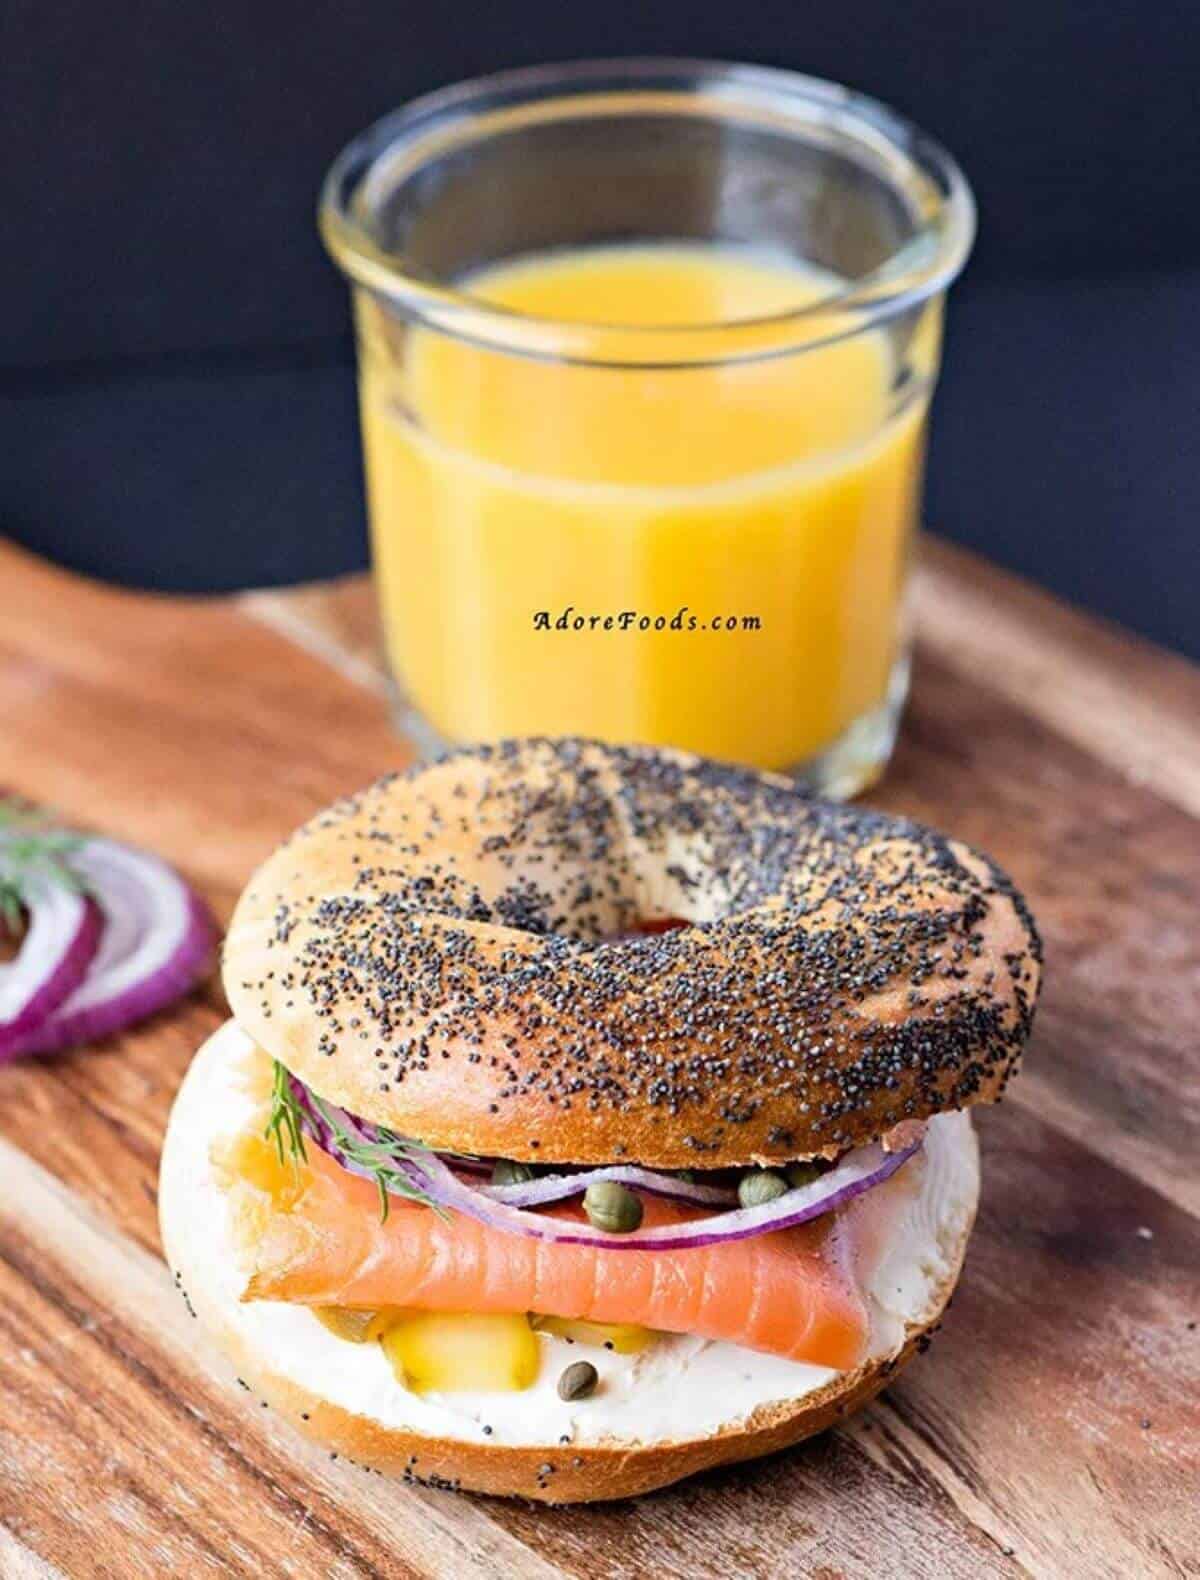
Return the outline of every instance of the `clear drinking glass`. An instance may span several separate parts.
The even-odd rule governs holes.
[[[969,188],[948,154],[885,106],[831,84],[783,71],[640,59],[518,71],[452,88],[415,102],[366,131],[337,158],[324,185],[320,216],[327,245],[353,285],[373,561],[385,643],[403,724],[423,748],[537,732],[676,745],[728,760],[798,773],[829,794],[851,794],[877,777],[890,754],[909,679],[905,581],[919,505],[927,409],[938,369],[943,296],[969,251],[975,217]]]

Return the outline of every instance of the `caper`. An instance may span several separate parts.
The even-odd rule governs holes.
[[[813,1160],[806,1160],[791,1163],[786,1170],[787,1179],[791,1188],[798,1188],[809,1184],[820,1177],[824,1171],[819,1161]]]
[[[752,1207],[769,1203],[787,1192],[788,1184],[782,1176],[769,1170],[760,1169],[747,1172],[742,1176],[738,1186],[738,1200],[743,1207]]]
[[[495,1185],[505,1185],[522,1184],[533,1180],[534,1176],[532,1169],[526,1164],[505,1159],[498,1159],[493,1167],[491,1181]]]
[[[567,1366],[561,1374],[557,1386],[559,1397],[565,1401],[570,1401],[589,1397],[594,1391],[598,1382],[598,1370],[588,1361],[577,1361]]]
[[[611,1233],[627,1233],[635,1231],[642,1222],[643,1204],[636,1194],[622,1185],[612,1181],[598,1181],[587,1187],[583,1200],[585,1214],[593,1226]]]

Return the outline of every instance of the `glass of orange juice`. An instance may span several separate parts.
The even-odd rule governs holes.
[[[787,71],[643,59],[511,72],[428,96],[379,123],[344,150],[328,174],[320,208],[325,241],[353,284],[371,539],[383,634],[405,726],[425,748],[536,732],[674,745],[732,761],[799,774],[827,794],[850,795],[878,777],[891,751],[909,677],[904,584],[919,507],[927,409],[938,370],[943,298],[973,239],[973,200],[949,155],[882,104]]]

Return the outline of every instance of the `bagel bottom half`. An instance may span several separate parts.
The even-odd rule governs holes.
[[[559,1503],[616,1499],[648,1491],[705,1469],[777,1451],[822,1430],[885,1388],[940,1317],[958,1277],[978,1198],[978,1156],[968,1115],[947,1115],[937,1120],[903,1194],[877,1208],[876,1249],[863,1280],[872,1319],[870,1359],[843,1374],[683,1336],[666,1336],[640,1356],[620,1356],[592,1350],[602,1380],[595,1399],[569,1404],[558,1400],[553,1381],[582,1350],[542,1333],[543,1378],[527,1393],[419,1396],[396,1381],[379,1345],[353,1345],[332,1335],[302,1306],[239,1299],[244,1279],[226,1186],[213,1160],[222,1143],[261,1118],[254,1089],[264,1058],[231,1022],[199,1052],[176,1100],[164,1147],[159,1192],[161,1228],[167,1258],[186,1299],[245,1384],[320,1445],[356,1463],[419,1482]]]

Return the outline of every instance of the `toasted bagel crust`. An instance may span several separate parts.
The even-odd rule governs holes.
[[[997,1098],[1015,1068],[1030,1027],[1040,981],[1040,943],[1026,907],[1008,879],[984,856],[908,821],[807,798],[790,782],[667,751],[532,739],[464,752],[377,785],[315,817],[257,871],[237,908],[225,946],[225,987],[238,1024],[324,1098],[435,1148],[535,1161],[713,1167],[837,1153],[906,1120]],[[628,936],[638,924],[669,917],[688,924],[664,933]]]
[[[799,1400],[771,1403],[711,1435],[645,1446],[623,1443],[570,1446],[486,1445],[392,1428],[348,1410],[274,1372],[268,1355],[253,1349],[209,1303],[203,1287],[188,1280],[186,1241],[168,1238],[168,1249],[187,1298],[241,1381],[313,1442],[357,1464],[410,1481],[449,1488],[563,1504],[619,1499],[651,1491],[704,1470],[765,1455],[794,1445],[855,1412],[891,1383],[937,1325],[958,1277],[948,1279],[927,1322],[911,1325],[899,1355],[867,1363]]]

